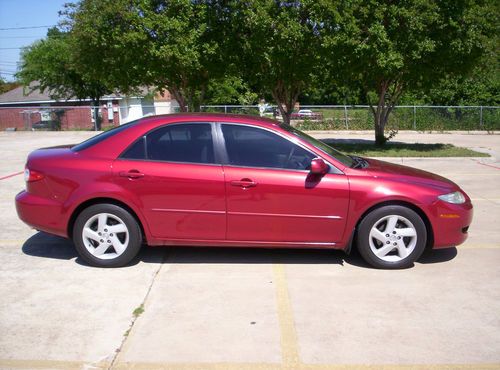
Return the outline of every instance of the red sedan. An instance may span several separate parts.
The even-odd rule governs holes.
[[[107,267],[123,266],[136,256],[142,244],[159,245],[323,248],[340,249],[348,252],[355,245],[367,263],[379,268],[402,268],[411,266],[426,248],[444,248],[458,245],[465,241],[472,216],[472,205],[469,197],[453,182],[432,173],[376,160],[346,155],[295,129],[272,120],[243,116],[215,114],[178,114],[145,118],[105,132],[77,145],[35,150],[29,155],[25,169],[26,189],[16,196],[16,205],[19,217],[30,226],[43,231],[72,239],[81,257],[91,265]]]

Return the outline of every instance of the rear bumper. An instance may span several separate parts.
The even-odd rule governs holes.
[[[62,215],[62,205],[54,200],[44,198],[33,195],[25,191],[21,191],[15,198],[16,208],[19,218],[28,225],[38,230],[44,231],[48,233],[58,235],[63,237],[67,237],[67,230]]]
[[[473,218],[473,207],[470,201],[460,205],[451,204],[441,201],[437,201],[433,210],[433,215],[434,249],[453,247],[462,244],[468,238],[468,230]]]

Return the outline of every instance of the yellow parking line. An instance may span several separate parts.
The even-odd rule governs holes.
[[[285,264],[273,264],[273,275],[276,289],[277,311],[279,321],[282,358],[282,364],[264,363],[165,363],[135,362],[116,362],[111,368],[116,369],[147,370],[161,369],[176,370],[228,370],[232,369],[255,370],[294,369],[301,370],[353,370],[357,369],[366,370],[447,370],[483,370],[500,369],[500,364],[403,364],[399,365],[391,364],[370,365],[366,364],[305,364],[300,361],[298,341],[286,276]],[[7,369],[108,369],[110,364],[106,362],[94,363],[79,361],[26,360],[0,360],[0,369]],[[478,248],[500,248],[500,246],[483,246]],[[11,241],[19,243],[19,239]],[[470,248],[474,248],[473,244]]]
[[[293,313],[286,280],[286,275],[285,266],[282,264],[273,264],[273,272],[276,289],[277,307],[277,311],[279,320],[282,358],[283,366],[292,368],[295,366],[300,364],[297,336],[293,317]]]

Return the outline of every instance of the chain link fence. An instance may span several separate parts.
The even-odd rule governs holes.
[[[386,129],[403,130],[432,131],[449,131],[458,130],[473,131],[477,130],[486,131],[500,131],[500,107],[496,106],[396,106],[390,115]],[[25,130],[93,130],[95,125],[93,112],[94,107],[88,106],[4,106],[0,107],[0,130],[10,129]],[[372,130],[374,118],[370,107],[362,105],[354,106],[324,105],[301,106],[299,111],[294,113],[292,117],[292,125],[304,130]],[[102,129],[107,129],[142,117],[177,112],[178,106],[167,107],[155,105],[139,105],[132,106],[112,105],[99,107],[99,118]],[[242,105],[208,105],[200,107],[203,112],[234,113],[268,117],[281,120],[278,109],[274,106]]]
[[[488,131],[500,131],[500,107],[496,106],[396,106],[391,113],[387,125],[387,129],[426,131],[445,131],[460,130],[471,131],[475,130]],[[308,110],[308,113],[292,115],[292,124],[304,130],[373,130],[374,117],[370,107],[366,105],[345,106],[337,105],[302,105],[299,110]],[[272,118],[280,119],[278,109],[274,106],[268,106],[260,110],[258,105],[208,105],[202,107],[202,111],[207,112],[234,113],[240,114],[261,115]],[[311,114],[310,118],[306,114]]]

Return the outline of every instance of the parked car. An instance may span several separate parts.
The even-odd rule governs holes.
[[[318,112],[313,112],[312,110],[306,109],[301,109],[296,113],[292,113],[291,118],[292,119],[304,119],[315,120],[319,120],[323,119],[323,114]]]
[[[306,117],[313,116],[314,112],[313,114],[312,110],[304,109],[302,109],[298,111],[298,115],[301,117]]]
[[[274,118],[280,115],[279,109],[277,107],[269,106],[267,107],[266,107],[262,113],[262,116],[265,117]]]
[[[346,155],[292,127],[268,119],[246,116],[215,114],[175,114],[145,118],[112,129],[77,145],[36,150],[29,155],[25,171],[26,188],[16,196],[17,213],[22,220],[38,230],[72,239],[80,256],[91,265],[107,267],[125,265],[137,254],[143,243],[153,246],[167,245],[264,247],[269,248],[328,248],[349,251],[354,245],[368,263],[379,268],[402,268],[411,266],[426,248],[447,248],[465,242],[472,217],[472,201],[459,186],[440,176],[420,170],[372,159]]]

